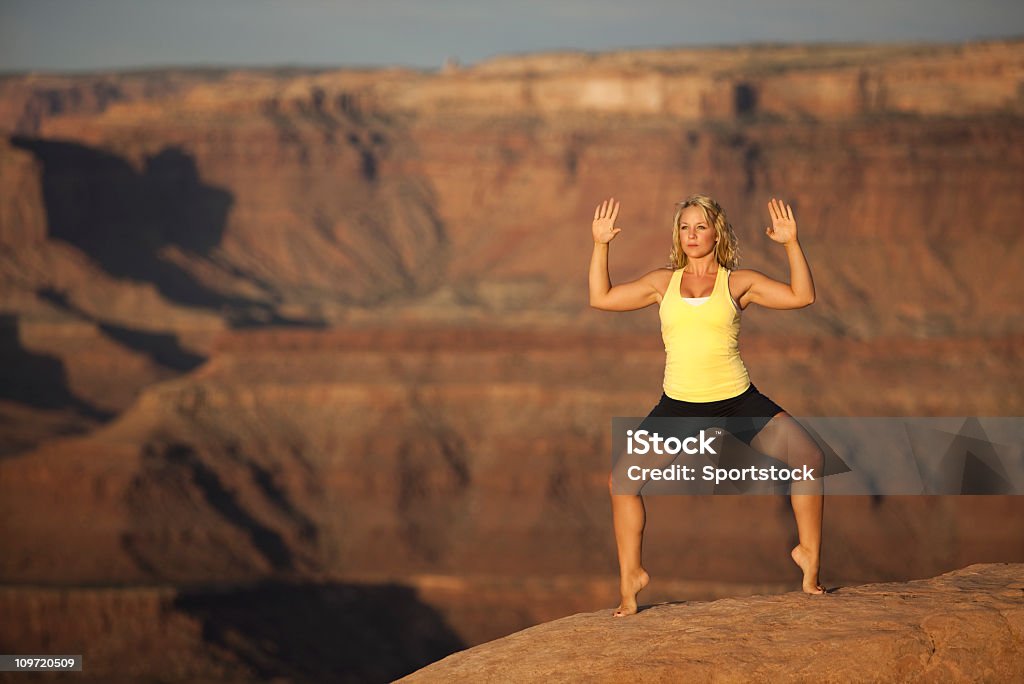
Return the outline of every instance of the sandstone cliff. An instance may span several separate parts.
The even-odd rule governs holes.
[[[262,580],[394,583],[417,587],[421,601],[445,621],[463,644],[472,645],[614,598],[616,565],[607,491],[610,417],[650,410],[664,352],[636,335],[410,330],[406,331],[252,332],[221,340],[209,361],[183,378],[152,385],[120,416],[88,435],[55,439],[0,461],[0,533],[7,545],[0,557],[0,581],[14,585],[251,583]],[[823,580],[846,583],[926,577],[974,562],[1021,559],[1024,518],[1022,497],[955,496],[947,497],[828,497],[824,513]],[[651,599],[705,598],[794,588],[799,576],[788,555],[796,533],[788,501],[778,497],[650,497],[645,555],[649,569],[661,579]],[[994,381],[1017,376],[1011,347],[996,359],[927,341],[880,356],[852,345],[820,346],[813,353],[845,361],[820,370],[802,361],[809,351],[769,339],[748,348],[748,361],[775,396],[797,414],[827,411],[885,415],[914,410],[901,391],[880,395],[876,388],[922,350]],[[1000,409],[999,392],[968,394],[950,389],[925,396],[935,413]],[[932,372],[917,370],[917,386],[943,388]],[[805,367],[802,387],[785,383],[794,363]],[[840,388],[823,403],[814,383]]]
[[[1021,246],[1013,220],[1021,211],[1024,45],[1008,42],[959,46],[742,48],[505,58],[453,72],[168,72],[70,77],[29,76],[4,79],[0,127],[8,133],[0,154],[5,192],[0,208],[0,238],[10,249],[2,265],[4,308],[30,321],[77,315],[153,332],[175,332],[194,348],[222,325],[289,323],[316,325],[411,317],[429,321],[527,322],[594,327],[628,323],[588,312],[580,278],[587,256],[587,218],[597,200],[614,192],[622,201],[625,231],[613,250],[613,274],[618,280],[664,263],[672,202],[697,189],[716,195],[730,211],[749,265],[779,273],[782,255],[761,236],[768,196],[780,194],[794,202],[824,297],[798,321],[752,320],[749,329],[868,339],[884,336],[1004,335],[1022,326],[1013,304]],[[984,226],[970,241],[957,240],[965,225]],[[566,270],[565,257],[574,253],[581,266]]]
[[[0,337],[5,350],[0,412],[12,426],[0,435],[0,453],[15,453],[56,433],[85,431],[127,408],[144,386],[189,371],[210,355],[216,337],[231,328],[274,326],[283,328],[444,326],[645,331],[657,342],[654,311],[615,316],[586,307],[587,218],[598,200],[613,193],[623,201],[622,232],[611,253],[613,283],[664,264],[672,202],[697,189],[717,196],[730,211],[746,265],[784,278],[783,255],[762,237],[765,200],[776,193],[794,202],[820,294],[814,307],[795,313],[747,312],[744,341],[779,333],[805,349],[838,339],[863,343],[856,353],[867,359],[926,340],[943,340],[956,358],[1000,357],[1021,335],[1018,215],[1023,213],[1022,94],[1024,43],[1011,41],[953,46],[824,46],[644,51],[602,55],[560,54],[498,59],[469,68],[442,71],[172,70],[115,74],[7,76],[0,84]],[[1019,391],[939,361],[952,385],[967,377],[985,397],[962,412],[1020,413]],[[884,389],[910,412],[931,411],[946,389],[897,386]],[[909,358],[908,386],[938,362],[926,351]],[[848,363],[848,357],[829,355],[818,364]]]
[[[0,581],[15,584],[250,582],[262,579],[397,582],[416,587],[465,645],[477,643],[584,607],[613,587],[614,559],[604,475],[609,417],[644,414],[657,401],[664,358],[654,309],[614,315],[587,308],[586,276],[593,205],[611,193],[623,201],[622,232],[611,250],[614,283],[665,263],[672,203],[694,190],[716,195],[729,210],[747,265],[784,278],[783,255],[762,237],[765,201],[775,193],[793,200],[819,291],[815,306],[795,312],[745,311],[742,350],[755,383],[795,415],[1023,415],[1020,215],[1024,214],[1023,42],[954,46],[764,47],[516,57],[448,71],[172,70],[113,74],[8,76],[0,80],[0,462]],[[824,566],[845,582],[926,577],[976,561],[1023,561],[1020,496],[829,501]],[[653,502],[648,552],[656,571],[706,598],[794,582],[786,550],[795,531],[785,501],[684,500]],[[523,593],[546,592],[547,602],[523,602]],[[546,591],[551,574],[572,591]]]

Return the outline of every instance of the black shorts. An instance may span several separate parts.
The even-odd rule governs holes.
[[[735,397],[711,402],[689,402],[673,399],[663,393],[659,402],[647,416],[662,418],[673,417],[696,418],[710,418],[706,425],[722,427],[748,445],[757,434],[775,415],[785,410],[758,390],[752,382],[745,391]]]

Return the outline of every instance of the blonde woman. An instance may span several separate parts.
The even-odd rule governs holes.
[[[752,384],[737,349],[741,312],[752,304],[774,309],[794,309],[810,305],[816,298],[811,273],[797,236],[797,228],[791,207],[773,198],[767,205],[772,223],[765,231],[768,238],[784,247],[789,261],[790,283],[780,282],[752,269],[737,269],[737,239],[720,205],[708,196],[694,195],[675,205],[669,266],[651,271],[633,281],[611,286],[608,270],[609,244],[622,230],[615,225],[620,205],[612,198],[596,207],[592,227],[594,246],[589,275],[590,306],[607,311],[630,311],[658,303],[666,355],[662,397],[648,417],[745,416],[753,421],[750,432],[735,436],[761,453],[793,465],[808,464],[821,474],[822,452],[798,422]],[[637,596],[651,581],[640,560],[646,513],[641,494],[618,494],[609,480],[620,571],[621,603],[613,614],[618,617],[637,613]],[[793,483],[791,498],[800,540],[790,553],[802,573],[802,591],[812,595],[826,592],[818,580],[823,506],[820,481]]]

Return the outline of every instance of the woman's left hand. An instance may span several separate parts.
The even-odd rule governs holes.
[[[766,235],[775,242],[786,244],[797,240],[797,228],[791,207],[772,197],[768,205],[769,210],[772,220],[772,226],[766,228]]]

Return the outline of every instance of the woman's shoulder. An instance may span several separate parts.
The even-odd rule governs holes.
[[[766,275],[759,271],[747,268],[730,271],[729,276],[729,289],[734,298],[738,301],[756,284],[762,283],[768,279]]]
[[[727,269],[731,281],[745,282],[762,275],[760,272],[752,269],[744,268],[739,268],[735,269]]]
[[[648,285],[654,288],[657,293],[657,302],[660,304],[668,288],[675,270],[670,266],[664,266],[652,270],[643,275],[640,280],[646,281]]]
[[[676,270],[670,266],[664,266],[651,270],[642,277],[648,280],[654,284],[661,285],[661,289],[663,290],[665,285],[669,282]]]

